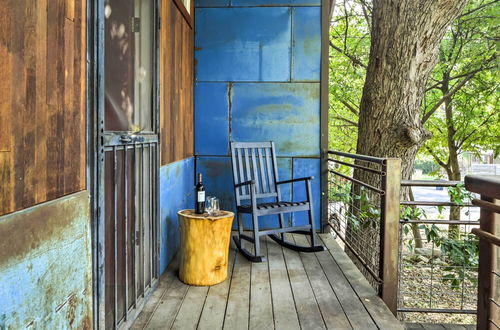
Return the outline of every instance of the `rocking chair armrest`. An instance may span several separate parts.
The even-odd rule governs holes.
[[[235,189],[236,188],[247,185],[252,185],[256,184],[256,181],[254,180],[250,180],[248,181],[242,182],[234,185]]]
[[[289,180],[279,181],[275,183],[278,185],[290,183],[301,181],[305,181],[312,180],[315,178],[312,176],[308,177],[306,177],[291,179]]]

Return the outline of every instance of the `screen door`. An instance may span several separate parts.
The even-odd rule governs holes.
[[[131,325],[158,278],[158,178],[157,65],[156,0],[104,0],[103,68],[104,98],[99,144],[101,149],[100,163],[101,203],[103,211],[100,242],[104,241],[104,251],[99,253],[104,271],[99,282],[102,287],[99,311],[99,328],[113,329]]]

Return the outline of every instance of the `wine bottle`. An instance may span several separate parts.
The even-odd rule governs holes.
[[[196,192],[195,190],[196,196],[196,208],[195,213],[198,214],[203,214],[205,211],[205,189],[202,182],[202,175],[200,172],[198,175],[198,182],[196,186]]]

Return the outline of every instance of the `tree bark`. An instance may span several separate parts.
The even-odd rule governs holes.
[[[425,90],[426,83],[437,60],[438,47],[448,27],[459,14],[467,0],[374,0],[371,37],[372,38],[369,61],[360,109],[357,153],[382,157],[398,157],[402,159],[402,175],[404,179],[410,179],[416,154],[421,145],[431,135],[423,127],[421,121],[421,105]]]
[[[447,173],[448,180],[453,181],[461,181],[461,173],[458,158],[458,147],[455,140],[456,130],[453,121],[453,105],[451,99],[447,99],[444,103],[447,132],[447,144],[449,157],[447,165],[445,169]],[[450,73],[446,71],[443,75],[443,83],[441,89],[442,95],[447,95],[449,91]],[[449,220],[460,220],[461,207],[457,206],[452,206],[450,209]],[[450,225],[448,231],[448,237],[452,239],[459,239],[459,225]]]

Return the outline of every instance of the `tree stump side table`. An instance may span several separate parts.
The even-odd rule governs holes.
[[[190,285],[203,286],[213,285],[224,281],[227,277],[227,272],[229,248],[232,224],[234,216],[234,213],[227,211],[221,211],[215,216],[209,216],[207,213],[203,214],[197,214],[192,210],[182,210],[178,212],[181,237],[179,278],[183,282]]]

